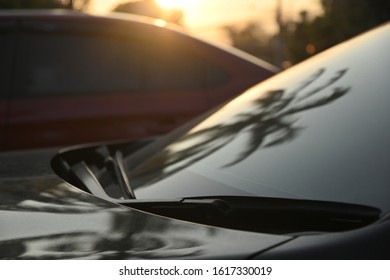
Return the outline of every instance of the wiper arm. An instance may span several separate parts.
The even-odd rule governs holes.
[[[334,202],[277,198],[226,196],[189,197],[176,200],[150,201],[135,199],[134,193],[131,188],[125,170],[121,152],[117,153],[117,149],[109,149],[103,145],[97,148],[81,150],[82,158],[78,153],[74,155],[65,153],[57,155],[52,161],[53,167],[60,176],[74,185],[99,197],[115,203],[119,203],[134,208],[174,218],[205,224],[235,229],[260,232],[279,233],[289,233],[341,231],[362,227],[379,220],[381,211],[374,207],[352,204]]]
[[[82,161],[69,167],[69,171],[80,181],[89,192],[98,197],[114,202],[118,202],[123,201],[110,197],[104,189],[101,183],[92,171],[84,161]],[[135,197],[133,192],[128,184],[128,180],[126,175],[122,171],[123,166],[121,166],[120,156],[113,159],[114,158],[109,159],[107,165],[110,165],[110,167],[117,177],[118,184],[120,188],[125,199],[134,199]]]
[[[122,153],[117,149],[113,155],[105,146],[99,148],[100,152],[100,156],[94,155],[94,157],[86,157],[86,160],[75,160],[69,163],[60,156],[57,156],[55,163],[56,163],[56,167],[60,172],[62,177],[66,177],[68,181],[76,186],[101,198],[115,202],[118,200],[117,195],[122,195],[121,201],[124,199],[135,199],[135,195],[130,185],[124,166]],[[114,188],[116,193],[112,198],[112,188]],[[111,191],[107,190],[111,187]]]
[[[232,196],[213,196],[209,197],[200,197],[186,198],[175,201],[138,201],[140,200],[122,202],[120,203],[128,206],[157,214],[179,219],[216,226],[245,230],[261,232],[282,233],[343,231],[362,227],[378,220],[381,212],[378,208],[362,205],[334,202],[277,198]]]
[[[116,180],[124,198],[128,198],[135,199],[135,195],[129,183],[129,180],[126,174],[126,173],[123,161],[123,156],[121,152],[117,150],[115,153],[114,157],[108,156],[105,161],[106,167],[111,170],[112,173],[115,174]]]
[[[71,148],[67,148],[61,151],[52,159],[51,164],[55,172],[66,181],[83,190],[97,195],[98,196],[113,201],[135,198],[134,192],[129,183],[123,158],[127,157],[146,145],[156,140],[156,138],[149,138],[138,140],[112,143],[108,145],[92,144],[81,145]]]

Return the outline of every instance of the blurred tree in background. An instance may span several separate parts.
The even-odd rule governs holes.
[[[261,27],[261,25],[255,22],[251,22],[242,28],[230,25],[223,27],[225,31],[230,39],[233,46],[244,51],[261,58],[267,57],[268,58],[273,57],[272,47],[272,43],[269,37],[266,33]]]
[[[320,52],[330,47],[353,37],[386,21],[390,20],[390,0],[377,0],[373,1],[367,0],[321,0],[323,14],[310,20],[305,12],[302,12],[299,21],[291,24],[286,40],[289,53],[288,57],[291,62],[296,63],[306,58],[315,53]]]
[[[274,34],[269,35],[259,31],[260,23],[249,22],[246,27],[239,30],[232,27],[226,27],[224,28],[231,41],[232,45],[270,62],[282,68],[299,62],[330,47],[348,39],[380,24],[390,20],[390,0],[321,0],[322,14],[313,18],[308,12],[302,11],[297,21],[284,21],[281,12],[281,1],[278,0],[275,15],[275,20],[279,30]]]
[[[157,4],[155,0],[140,0],[136,1],[130,1],[126,3],[120,4],[112,10],[118,12],[128,13],[141,15],[150,17],[157,18],[180,25],[182,25],[183,15],[182,10],[178,9],[168,9],[170,10],[163,9]]]
[[[89,2],[89,0],[0,0],[0,9],[48,9],[61,8],[79,10],[81,11],[87,9]]]

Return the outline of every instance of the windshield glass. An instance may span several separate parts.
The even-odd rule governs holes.
[[[390,25],[342,45],[287,71],[248,91],[228,104],[175,141],[136,167],[132,166],[132,157],[125,159],[130,182],[137,198],[154,199],[214,195],[245,195],[325,200],[372,205],[386,211],[390,210],[390,196],[388,164],[390,157],[390,109],[390,82],[388,76],[390,61],[388,54]]]

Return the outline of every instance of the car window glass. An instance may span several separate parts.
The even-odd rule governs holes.
[[[124,41],[120,38],[86,33],[46,32],[31,32],[22,34],[19,43],[20,56],[19,65],[19,93],[26,95],[49,95],[67,93],[91,93],[112,91],[135,90],[139,88],[140,78],[140,59],[137,55],[139,51],[136,45]]]
[[[185,46],[175,45],[174,42],[163,42],[157,49],[150,43],[145,43],[144,54],[145,58],[144,63],[144,78],[146,90],[180,90],[203,89],[219,85],[227,80],[227,73],[217,66],[209,62],[204,58],[196,54]],[[146,47],[151,45],[154,47]]]
[[[190,53],[184,49],[168,45],[163,47],[155,48],[156,47],[146,49],[146,56],[144,72],[145,88],[148,90],[154,90],[161,89],[165,90],[182,89],[201,89],[205,87],[205,81],[206,67],[205,62]]]
[[[13,68],[11,64],[13,56],[12,45],[13,40],[14,36],[14,28],[12,22],[4,21],[6,22],[0,22],[0,97],[3,98],[7,97],[9,94],[9,90]]]
[[[4,98],[6,95],[5,84],[6,80],[4,77],[6,68],[5,70],[5,66],[6,64],[5,62],[6,58],[4,55],[4,48],[6,37],[7,36],[3,33],[5,32],[1,30],[1,26],[0,29],[0,98]]]
[[[229,79],[229,74],[221,68],[218,66],[214,64],[208,64],[207,67],[207,76],[206,80],[207,86],[212,88],[227,82]]]
[[[114,32],[115,28],[99,33],[84,28],[81,32],[69,32],[69,28],[54,25],[53,30],[46,29],[33,22],[32,27],[22,34],[19,40],[18,94],[24,96],[89,93],[142,90],[148,92],[167,90],[203,90],[208,87],[214,87],[227,81],[229,77],[224,70],[208,61],[180,43],[182,37],[169,35],[169,40],[160,40],[161,38],[146,37],[141,34],[130,34],[124,31]],[[72,30],[76,30],[76,27],[72,26]],[[163,35],[165,31],[159,30]]]

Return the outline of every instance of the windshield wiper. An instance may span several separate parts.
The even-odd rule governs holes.
[[[356,229],[367,225],[379,220],[381,213],[380,209],[374,207],[347,203],[298,199],[237,196],[220,196],[188,197],[174,200],[144,200],[136,199],[128,180],[123,161],[122,152],[117,149],[100,146],[83,150],[78,150],[77,154],[69,153],[63,153],[56,156],[52,163],[54,168],[60,176],[72,184],[101,198],[109,201],[160,215],[198,223],[234,229],[261,232],[298,234],[316,232],[329,232]]]
[[[81,150],[82,155],[81,159],[78,157],[71,157],[63,158],[63,155],[58,155],[52,160],[53,167],[62,178],[83,190],[91,193],[101,198],[117,202],[117,200],[135,199],[135,195],[130,185],[124,165],[122,152],[119,150],[110,149],[106,146],[100,146],[93,149]]]
[[[210,197],[202,197],[184,198],[180,200],[172,201],[142,201],[138,200],[122,202],[120,204],[161,215],[193,222],[222,227],[259,232],[282,233],[323,232],[329,232],[349,230],[365,226],[378,220],[381,212],[378,208],[362,205],[336,202],[279,198],[232,196],[214,196]]]
[[[118,150],[116,151],[115,152],[114,157],[110,156],[107,157],[105,161],[106,166],[115,176],[116,180],[124,198],[128,198],[135,199],[135,195],[129,183],[129,180],[126,173],[123,161],[123,157],[122,153]]]
[[[119,188],[122,194],[123,199],[116,199],[110,196],[105,188],[103,183],[98,178],[84,160],[75,164],[71,165],[68,169],[79,181],[84,187],[83,189],[85,189],[94,195],[101,198],[115,202],[131,199],[135,199],[135,196],[128,182],[128,179],[124,171],[124,167],[122,162],[120,153],[116,153],[115,158],[107,157],[105,161],[105,166],[108,171],[114,175],[116,184]]]

